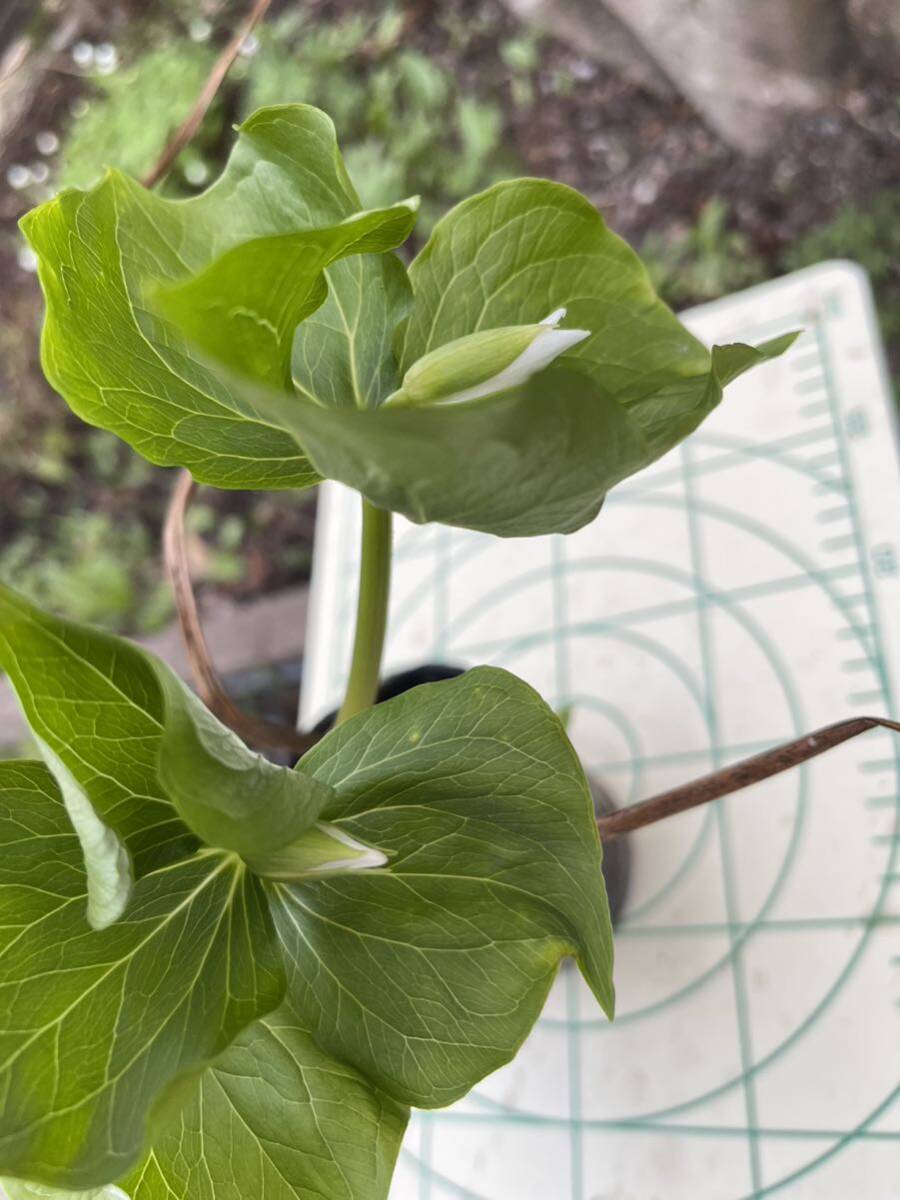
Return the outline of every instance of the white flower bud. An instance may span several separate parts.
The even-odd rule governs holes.
[[[520,386],[562,354],[590,336],[588,331],[557,328],[567,311],[560,307],[537,324],[507,327],[479,332],[446,344],[417,361],[406,373],[400,390],[389,397],[386,403],[419,405],[460,403],[499,393]]]

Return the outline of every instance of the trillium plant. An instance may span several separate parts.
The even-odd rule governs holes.
[[[410,265],[398,252],[415,227],[416,200],[362,211],[325,114],[294,104],[261,110],[243,125],[223,176],[199,197],[172,202],[112,170],[90,191],[66,190],[23,220],[47,301],[42,357],[48,379],[83,420],[116,433],[152,463],[187,468],[197,482],[229,489],[304,489],[333,478],[360,492],[364,518],[358,622],[346,698],[335,726],[291,770],[255,754],[164,665],[135,645],[45,613],[8,588],[0,589],[0,665],[16,691],[42,757],[0,764],[0,1166],[8,1196],[149,1200],[378,1200],[385,1197],[410,1109],[446,1106],[514,1056],[539,1014],[562,958],[573,957],[602,1009],[613,1017],[613,942],[592,801],[582,768],[559,718],[526,683],[487,666],[374,705],[388,605],[391,513],[511,537],[573,532],[598,516],[608,489],[668,452],[717,406],[729,381],[790,344],[702,346],[655,295],[641,262],[577,191],[542,179],[512,179],[470,198],[448,213]]]

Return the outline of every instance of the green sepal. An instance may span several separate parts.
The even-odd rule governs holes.
[[[208,846],[232,850],[246,860],[273,852],[293,843],[303,832],[311,828],[331,795],[331,790],[302,772],[274,764],[263,755],[250,751],[237,735],[214,716],[166,664],[139,650],[153,672],[165,701],[163,730],[157,754],[158,775],[167,794],[187,826]]]
[[[260,877],[271,881],[296,882],[321,877],[329,877],[342,872],[377,869],[386,865],[388,859],[378,848],[362,843],[335,825],[319,821],[293,841],[266,853],[257,853],[246,857],[249,867]]]
[[[566,312],[560,310],[539,324],[507,327],[479,332],[455,340],[431,352],[415,362],[406,372],[400,389],[387,399],[386,404],[462,403],[495,395],[526,382],[535,374],[589,335],[585,331],[556,328]]]

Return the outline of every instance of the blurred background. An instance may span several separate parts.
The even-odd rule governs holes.
[[[698,0],[408,0],[395,3],[277,0],[251,36],[196,136],[163,185],[170,196],[202,190],[220,172],[236,121],[262,104],[296,101],[318,104],[335,118],[349,168],[367,206],[421,193],[420,242],[447,206],[502,177],[529,173],[565,181],[587,194],[615,229],[640,249],[665,300],[680,309],[826,258],[851,258],[871,275],[894,374],[900,367],[900,97],[900,6],[893,0]],[[211,65],[249,6],[232,0],[7,0],[0,14],[0,577],[62,614],[142,637],[157,636],[172,620],[172,605],[159,565],[158,538],[173,475],[145,463],[112,436],[79,423],[43,381],[38,358],[41,303],[33,259],[17,231],[17,218],[63,186],[88,186],[108,164],[142,176],[190,110]],[[191,567],[212,625],[256,598],[302,587],[309,571],[315,503],[310,495],[246,495],[204,490],[190,511]]]

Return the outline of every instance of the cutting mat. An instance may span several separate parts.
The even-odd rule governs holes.
[[[741,1200],[748,1197],[887,1200],[900,1194],[900,743],[874,731],[795,772],[633,836],[633,886],[617,940],[618,1019],[608,1025],[571,964],[562,969],[543,1017],[519,1057],[451,1109],[413,1118],[391,1200]],[[626,804],[826,722],[856,713],[894,713],[900,663],[900,491],[892,412],[868,284],[852,264],[827,263],[690,312],[684,320],[705,341],[759,340],[802,325],[806,332],[789,355],[733,385],[725,403],[689,442],[613,493],[596,523],[571,537],[508,541],[442,527],[398,523],[388,667],[431,661],[501,664],[529,680],[556,706],[572,709],[570,733],[586,765]],[[307,723],[337,703],[347,668],[356,583],[357,501],[342,488],[322,491],[302,713]]]

